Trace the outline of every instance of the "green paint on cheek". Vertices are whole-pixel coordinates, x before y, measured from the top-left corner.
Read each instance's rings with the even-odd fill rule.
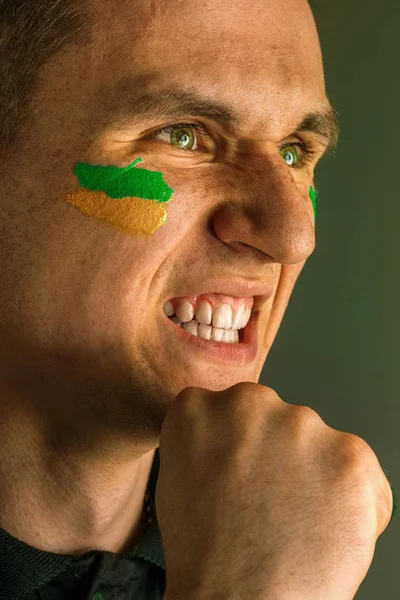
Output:
[[[139,162],[144,159],[138,158],[131,164],[124,168],[109,166],[92,165],[84,163],[76,163],[74,170],[74,174],[78,179],[81,186],[92,191],[101,191],[106,193],[109,198],[118,199],[126,197],[135,197],[150,200],[155,200],[159,203],[164,202],[168,202],[172,196],[173,190],[162,180],[163,174],[159,172],[152,171],[145,169],[133,168]]]
[[[314,214],[315,220],[316,221],[317,216],[317,212],[316,202],[318,195],[318,191],[313,189],[312,185],[311,187],[310,185],[309,194],[310,198],[312,201],[313,206],[314,210]]]

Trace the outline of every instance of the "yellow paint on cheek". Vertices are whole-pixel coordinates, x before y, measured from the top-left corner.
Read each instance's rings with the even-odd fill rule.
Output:
[[[84,214],[102,222],[121,232],[137,237],[150,236],[166,222],[167,214],[165,203],[170,202],[173,190],[166,185],[160,172],[134,167],[143,160],[139,158],[126,167],[122,168],[114,166],[91,165],[86,163],[76,163],[74,170],[74,174],[77,178],[81,187],[76,191],[65,195],[61,200],[68,202],[77,208]]]
[[[167,218],[167,211],[163,204],[157,203],[156,201],[146,200],[139,198],[132,198],[110,199],[105,192],[95,192],[85,189],[81,189],[66,195],[61,200],[71,203],[84,214],[103,222],[117,230],[136,237],[147,237],[151,235],[165,223]]]

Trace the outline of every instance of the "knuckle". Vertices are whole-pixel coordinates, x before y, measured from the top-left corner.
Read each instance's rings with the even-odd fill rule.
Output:
[[[291,417],[296,426],[302,429],[307,429],[312,428],[323,423],[322,419],[316,411],[309,407],[304,405],[292,405],[293,409],[291,412]]]
[[[362,484],[367,476],[368,472],[369,450],[368,444],[357,435],[345,432],[339,432],[338,440],[336,445],[337,455],[341,462],[342,466],[346,469],[346,473],[350,476],[354,483],[359,482]]]
[[[390,522],[394,504],[394,500],[392,490],[388,479],[380,464],[375,452],[367,442],[358,436],[352,434],[349,443],[353,458],[353,468],[356,464],[357,473],[361,476],[368,489],[372,489],[376,504],[379,536],[384,531]]]
[[[347,474],[360,493],[360,500],[363,494],[364,498],[373,503],[377,521],[377,528],[379,535],[385,530],[390,521],[394,505],[392,492],[390,484],[384,472],[374,451],[366,441],[354,434],[346,433],[342,441],[342,455],[346,457],[345,464],[347,468]]]
[[[273,396],[277,396],[276,392],[271,388],[267,386],[259,384],[255,382],[245,381],[247,382],[240,382],[228,388],[223,391],[230,397],[234,397],[236,402],[238,400],[248,401],[250,396],[252,401],[258,399],[261,401],[268,397]]]
[[[371,462],[371,458],[376,458],[374,452],[367,442],[355,434],[349,433],[343,433],[342,440],[342,448],[343,452],[354,467],[364,468]]]
[[[182,389],[169,406],[163,425],[163,428],[176,425],[177,420],[185,419],[186,426],[195,421],[199,412],[199,402],[201,402],[203,389],[193,386]]]
[[[383,480],[384,478],[383,488],[380,495],[380,508],[382,516],[383,523],[382,532],[386,529],[389,524],[391,520],[394,506],[394,498],[391,485],[385,474]]]
[[[266,410],[270,409],[273,400],[279,398],[275,391],[263,385],[258,384],[254,382],[241,382],[223,391],[222,395],[229,405],[230,414],[235,415],[241,418],[246,414],[250,418],[254,418],[255,414],[260,415]]]
[[[184,400],[192,399],[194,397],[198,396],[200,391],[203,389],[195,386],[188,386],[190,387],[183,388],[176,396],[175,400],[178,399],[183,401]]]

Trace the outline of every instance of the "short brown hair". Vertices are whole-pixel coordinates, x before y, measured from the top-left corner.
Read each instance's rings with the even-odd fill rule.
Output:
[[[0,155],[9,152],[16,142],[21,127],[29,117],[29,111],[39,73],[44,64],[69,44],[84,44],[90,40],[91,22],[86,0],[0,0]],[[315,0],[308,0],[313,9]]]
[[[8,153],[16,143],[20,129],[29,115],[30,104],[34,93],[38,75],[46,62],[66,46],[72,43],[83,44],[90,39],[90,20],[85,0],[0,0],[0,154]]]

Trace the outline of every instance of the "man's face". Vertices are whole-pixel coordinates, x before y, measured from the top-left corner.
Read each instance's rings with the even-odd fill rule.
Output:
[[[161,423],[168,402],[184,387],[197,386],[218,390],[242,381],[256,381],[278,330],[294,285],[315,244],[314,212],[308,193],[316,163],[325,149],[312,134],[308,136],[317,152],[310,166],[304,166],[298,149],[298,170],[286,162],[281,146],[301,141],[291,134],[305,112],[319,108],[326,102],[322,61],[316,28],[306,0],[274,0],[204,0],[166,1],[91,0],[90,9],[94,18],[93,43],[85,48],[69,47],[47,64],[39,81],[32,121],[26,124],[21,145],[1,171],[3,187],[0,240],[2,254],[0,312],[4,386],[19,380],[21,394],[36,395],[42,403],[57,399],[57,410],[78,405],[80,397],[97,412],[107,404],[126,423],[128,411],[137,416],[136,427]],[[259,308],[257,360],[242,366],[223,364],[200,356],[173,334],[162,308],[167,300],[203,291],[207,280],[236,279],[271,282],[275,294]],[[148,237],[129,235],[86,215],[60,198],[80,188],[73,171],[77,162],[125,167],[140,157],[139,167],[162,173],[164,182],[173,190],[173,202],[166,204],[167,220]],[[166,87],[193,91],[226,104],[242,116],[237,128],[192,114],[171,118],[141,115],[119,121],[140,94],[161,93]],[[194,152],[181,150],[174,134],[158,134],[155,139],[144,139],[164,126],[200,122],[208,135],[203,139],[193,128],[183,146],[199,149]]]

